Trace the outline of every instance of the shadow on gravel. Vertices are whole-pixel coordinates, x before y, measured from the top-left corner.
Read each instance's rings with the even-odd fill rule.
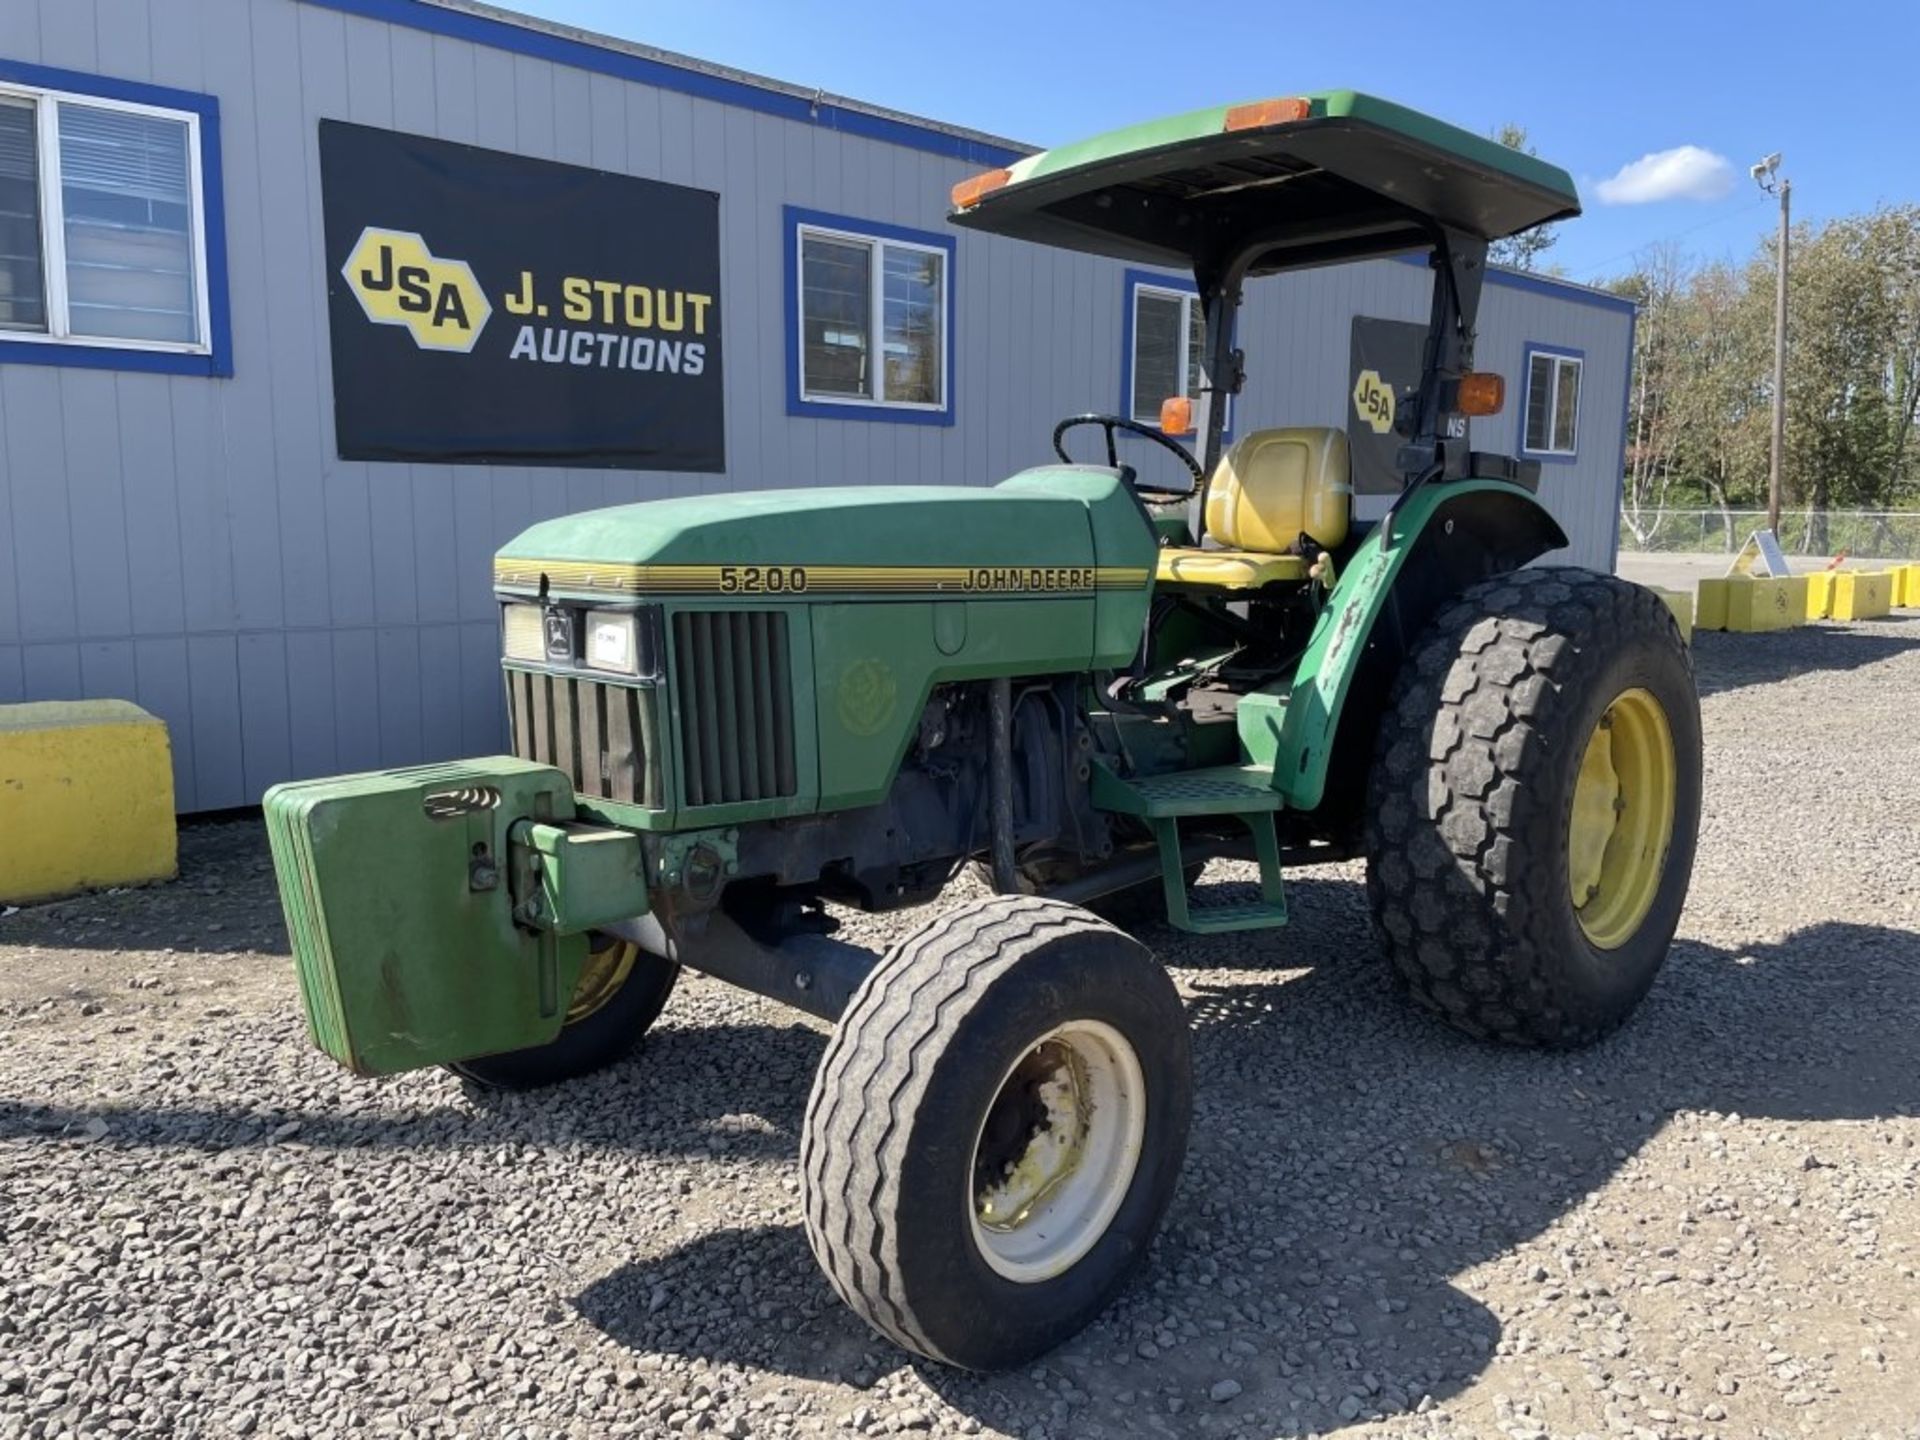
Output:
[[[1352,883],[1321,882],[1293,936],[1303,954],[1330,957],[1297,979],[1193,977],[1197,1101],[1192,1146],[1181,1193],[1142,1274],[1097,1325],[1030,1370],[986,1379],[919,1364],[923,1379],[956,1408],[1012,1433],[1183,1428],[1202,1412],[1246,1434],[1297,1436],[1456,1394],[1482,1373],[1502,1335],[1501,1320],[1453,1281],[1538,1235],[1602,1186],[1678,1111],[1715,1111],[1729,1125],[1757,1119],[1863,1119],[1920,1113],[1920,935],[1878,927],[1825,923],[1745,953],[1681,941],[1649,1000],[1624,1031],[1588,1051],[1559,1055],[1485,1047],[1450,1032],[1402,1001],[1371,944]],[[610,1274],[575,1297],[579,1313],[625,1347],[769,1368],[798,1377],[865,1384],[905,1361],[835,1301],[797,1225],[721,1229]],[[1542,1301],[1557,1300],[1585,1277],[1534,1272]],[[1783,1175],[1823,1165],[1802,1143],[1777,1155]],[[1221,1377],[1241,1384],[1241,1396],[1216,1409],[1205,1393]],[[1218,957],[1166,946],[1175,967]]]
[[[1771,683],[1809,673],[1848,671],[1893,658],[1920,647],[1920,624],[1912,625],[1906,634],[1867,633],[1835,625],[1816,624],[1767,634],[1696,631],[1693,648],[1698,689],[1703,696]],[[1875,624],[1899,623],[1902,619],[1920,620],[1920,616],[1885,618]]]
[[[0,945],[60,949],[163,951],[230,957],[237,951],[286,955],[289,951],[264,829],[256,819],[197,823],[189,819],[179,827],[179,875],[171,882],[91,893],[24,907],[0,918]]]
[[[379,1111],[380,1083],[354,1078],[317,1055],[310,1060],[341,1086],[343,1109],[292,1110],[226,1105],[147,1107],[136,1104],[59,1105],[0,1098],[0,1142],[17,1138],[59,1139],[86,1135],[92,1121],[107,1126],[94,1143],[111,1146],[189,1148],[212,1152],[258,1148],[289,1141],[317,1149],[487,1150],[505,1143],[574,1143],[660,1156],[696,1155],[785,1161],[797,1152],[799,1120],[825,1038],[797,1023],[716,1025],[657,1029],[627,1063],[570,1085],[517,1094],[491,1092],[444,1077],[446,1104],[420,1105],[415,1091]],[[718,1050],[751,1054],[754,1064],[731,1068],[726,1086],[715,1086],[706,1075]],[[726,1113],[703,1113],[689,1102],[696,1097],[726,1104]],[[305,1046],[310,1042],[289,1023],[286,1044]]]

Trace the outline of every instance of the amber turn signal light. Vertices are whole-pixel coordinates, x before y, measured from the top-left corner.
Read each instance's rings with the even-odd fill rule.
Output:
[[[965,209],[977,204],[986,195],[1006,185],[1011,179],[1010,171],[1003,168],[978,174],[960,182],[952,188],[951,196],[954,209]]]
[[[1159,427],[1163,433],[1172,436],[1186,435],[1194,429],[1192,401],[1183,395],[1164,399],[1160,410]]]
[[[1312,110],[1311,100],[1300,97],[1287,97],[1248,103],[1232,107],[1227,111],[1222,132],[1262,128],[1310,118]]]
[[[1459,379],[1457,391],[1457,410],[1469,416],[1487,416],[1499,413],[1504,406],[1504,378],[1499,374],[1487,372],[1470,372]]]

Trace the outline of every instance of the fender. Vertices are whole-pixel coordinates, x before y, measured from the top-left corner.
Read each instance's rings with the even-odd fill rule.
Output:
[[[1274,783],[1293,810],[1315,810],[1325,799],[1334,750],[1365,746],[1342,762],[1363,783],[1378,717],[1401,659],[1444,600],[1482,578],[1514,569],[1569,541],[1559,525],[1529,490],[1502,480],[1431,483],[1409,492],[1394,509],[1391,544],[1383,539],[1384,523],[1365,537],[1339,577],[1295,673],[1273,755]]]

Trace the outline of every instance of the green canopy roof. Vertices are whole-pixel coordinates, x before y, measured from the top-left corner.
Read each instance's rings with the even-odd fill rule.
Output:
[[[1344,90],[1300,95],[1261,111],[1251,106],[1220,106],[1140,124],[1024,158],[1009,168],[1007,182],[951,215],[956,225],[1142,263],[1182,267],[1221,262],[1247,245],[1267,244],[1255,274],[1427,246],[1435,223],[1490,241],[1580,213],[1577,192],[1567,173],[1534,157],[1376,97]]]

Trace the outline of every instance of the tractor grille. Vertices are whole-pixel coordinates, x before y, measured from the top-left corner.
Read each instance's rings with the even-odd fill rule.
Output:
[[[674,659],[673,678],[679,714],[685,804],[694,807],[793,796],[798,789],[794,750],[791,664],[786,614],[775,611],[725,610],[677,613],[673,618]]]
[[[558,768],[569,774],[577,794],[659,809],[662,802],[656,715],[656,691],[651,687],[611,684],[582,678],[509,668],[506,673],[514,753],[519,757]]]

